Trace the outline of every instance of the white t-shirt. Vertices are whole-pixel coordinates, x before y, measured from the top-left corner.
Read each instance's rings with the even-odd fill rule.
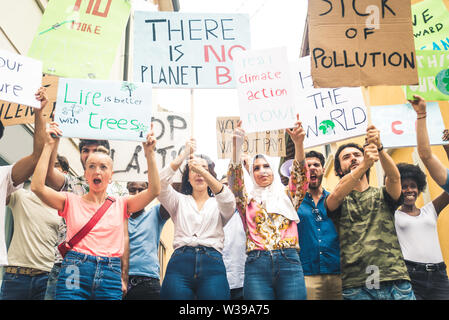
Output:
[[[174,224],[174,236],[173,247],[175,250],[183,246],[203,246],[212,247],[221,253],[224,243],[224,235],[223,226],[227,223],[234,213],[235,209],[235,197],[228,187],[225,187],[222,192],[214,197],[209,198],[204,204],[201,210],[198,210],[195,200],[191,195],[185,195],[175,191],[171,185],[175,173],[169,165],[160,171],[161,187],[161,191],[158,199],[169,213]]]
[[[5,235],[5,224],[6,202],[6,198],[13,192],[21,188],[23,184],[14,187],[11,175],[13,165],[6,166],[0,166],[0,266],[8,265],[7,252],[6,248]]]
[[[399,210],[396,210],[395,215],[395,225],[398,238],[402,251],[405,260],[422,263],[439,263],[443,261],[437,230],[437,220],[438,216],[432,202],[430,202],[422,207],[419,216],[412,216]]]

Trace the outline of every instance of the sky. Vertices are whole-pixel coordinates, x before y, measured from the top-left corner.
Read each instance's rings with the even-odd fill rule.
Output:
[[[277,47],[286,47],[289,62],[299,58],[307,10],[307,0],[179,0],[180,6],[180,12],[205,13],[246,13],[250,16],[251,40],[251,49],[267,49]],[[193,89],[194,137],[197,142],[197,152],[210,156],[216,162],[216,172],[220,176],[226,172],[229,160],[217,160],[216,133],[216,117],[221,116],[239,116],[237,89]],[[157,89],[155,103],[159,104],[164,108],[174,112],[189,113],[191,108],[191,93],[189,89]],[[133,9],[149,8],[154,7],[141,0],[136,0]]]

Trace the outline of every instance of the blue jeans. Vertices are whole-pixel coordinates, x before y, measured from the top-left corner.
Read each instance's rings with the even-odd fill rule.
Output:
[[[1,290],[1,300],[43,300],[45,293],[47,284],[48,276],[48,272],[33,276],[18,274],[4,273]]]
[[[44,300],[55,300],[56,286],[56,285],[58,278],[59,273],[61,269],[61,265],[60,263],[56,264],[56,262],[53,266],[51,271],[48,277],[47,288],[45,294]]]
[[[244,299],[249,300],[306,300],[306,289],[303,271],[298,252],[297,250],[293,248],[269,251],[255,250],[248,253],[245,265],[244,292]]]
[[[380,282],[379,289],[374,289],[376,288],[369,289],[365,286],[343,289],[342,294],[344,300],[416,300],[412,287],[410,282],[406,280],[397,280],[393,281]]]
[[[62,263],[56,286],[56,300],[121,300],[122,296],[121,273],[121,260],[117,257],[105,257],[93,256],[77,252],[73,250],[67,253]]]
[[[223,262],[221,253],[210,247],[199,246],[195,247],[184,246],[174,251],[167,266],[166,274],[161,288],[160,299],[175,300],[191,300],[195,299],[204,300],[230,300],[230,290],[226,275],[226,270]]]

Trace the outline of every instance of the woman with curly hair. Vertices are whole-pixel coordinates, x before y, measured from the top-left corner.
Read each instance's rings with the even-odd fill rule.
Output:
[[[228,300],[230,296],[230,291],[222,256],[224,241],[223,227],[231,218],[235,210],[235,199],[230,189],[218,181],[214,170],[215,164],[205,155],[193,155],[195,148],[195,140],[191,139],[186,144],[185,148],[176,159],[161,171],[161,192],[158,198],[162,206],[166,208],[170,215],[174,224],[174,239],[173,243],[174,251],[169,261],[160,294],[161,299],[176,300],[191,300],[195,299],[206,300]],[[183,174],[180,192],[175,191],[171,185],[174,175],[184,161],[189,158]]]
[[[446,267],[442,255],[438,237],[437,224],[437,220],[439,213],[449,204],[449,195],[445,192],[419,209],[416,205],[416,200],[426,186],[426,176],[422,170],[416,165],[404,163],[399,163],[397,166],[401,174],[402,196],[403,202],[401,206],[395,213],[395,225],[398,238],[408,271],[411,279],[413,290],[417,300],[440,299],[449,299],[449,280],[446,271]]]

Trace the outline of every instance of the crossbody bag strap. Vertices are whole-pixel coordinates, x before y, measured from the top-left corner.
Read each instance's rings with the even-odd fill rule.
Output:
[[[78,231],[67,243],[68,244],[70,248],[72,248],[88,234],[91,230],[97,223],[105,213],[115,200],[115,199],[109,196],[108,196],[104,203],[83,227],[83,228]]]

